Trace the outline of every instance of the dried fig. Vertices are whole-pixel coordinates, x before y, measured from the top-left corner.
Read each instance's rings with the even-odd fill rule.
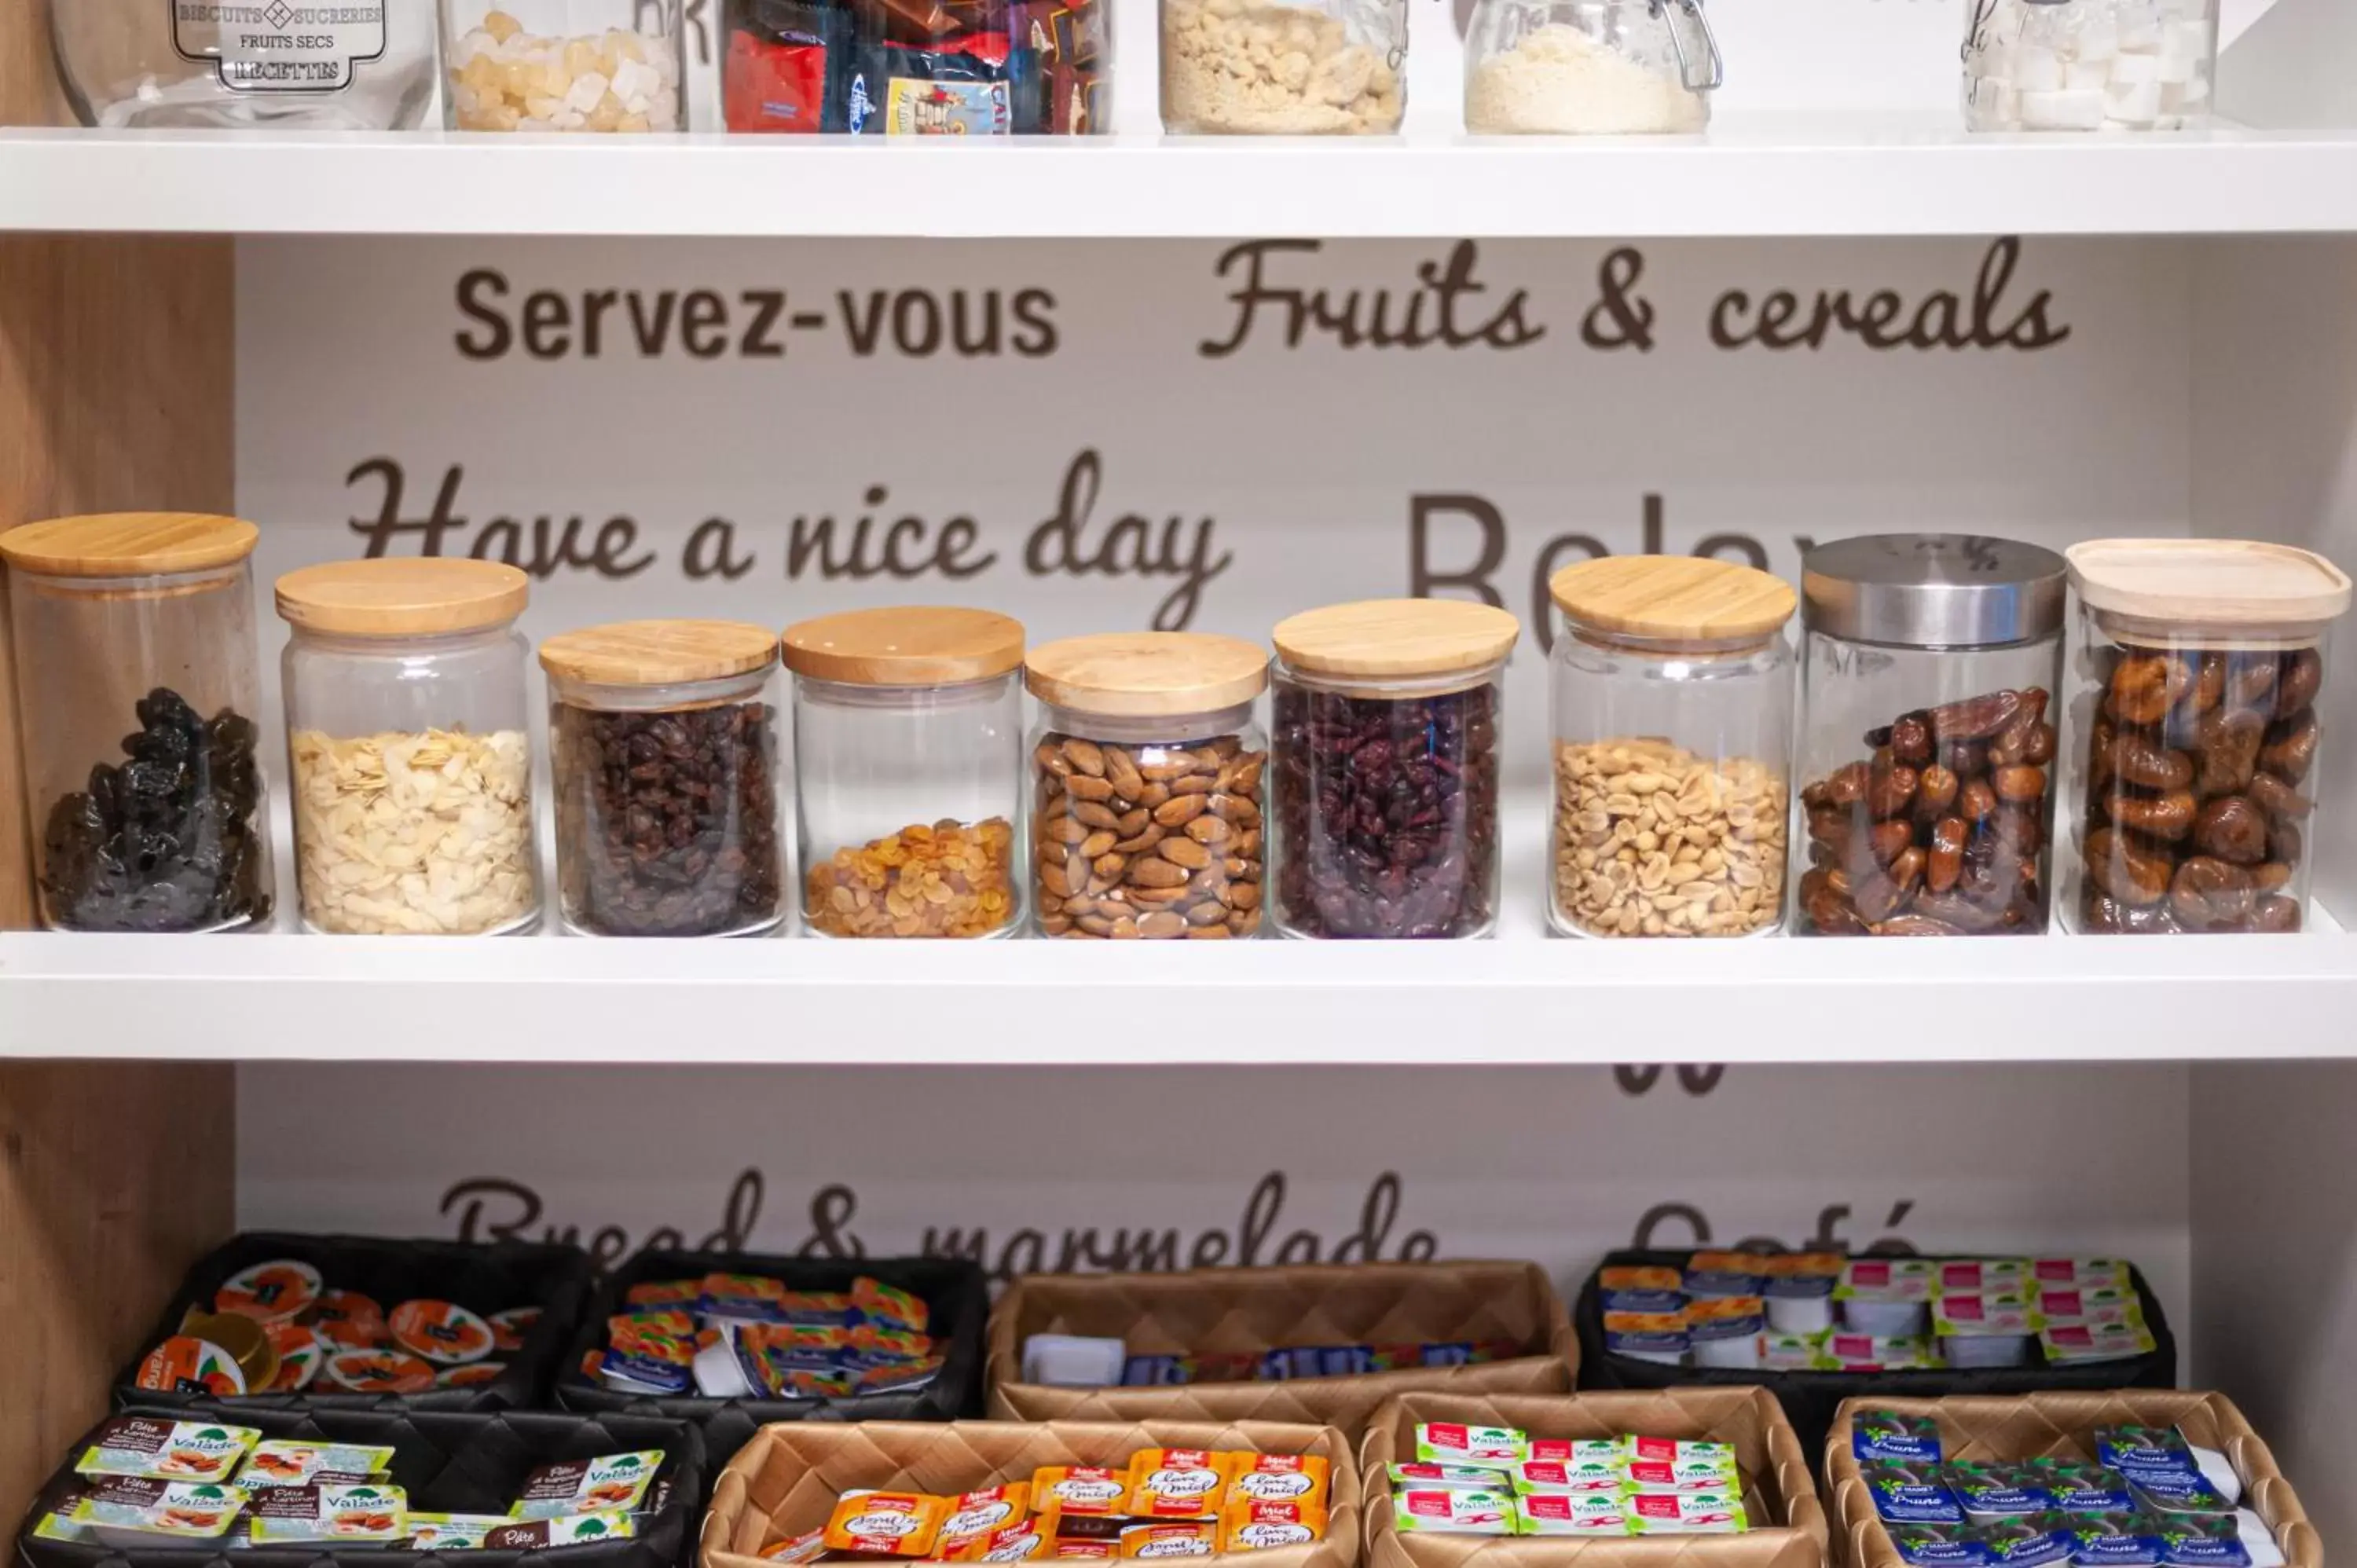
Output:
[[[2142,789],[2165,791],[2185,789],[2191,783],[2195,773],[2193,760],[2184,753],[2163,748],[2143,736],[2124,732],[2114,735],[2109,750],[2109,772],[2112,777]]]
[[[2250,788],[2265,731],[2265,723],[2251,714],[2222,709],[2203,717],[2198,727],[2197,760],[2199,765],[2196,790],[2205,797],[2238,792]]]
[[[2106,713],[2124,725],[2148,725],[2159,724],[2193,684],[2194,672],[2185,660],[2170,654],[2150,653],[2126,655],[2113,671],[2104,706]]]
[[[2312,709],[2302,709],[2287,719],[2277,722],[2271,729],[2259,755],[2259,766],[2295,786],[2303,781],[2313,766],[2319,740],[2319,727]]]
[[[2293,868],[2290,865],[2277,861],[2267,861],[2253,867],[2254,886],[2260,895],[2275,893],[2288,886],[2292,878]]]
[[[2127,834],[2107,828],[2094,830],[2087,835],[2085,850],[2088,874],[2100,890],[2125,906],[2143,907],[2158,903],[2170,890],[2171,866],[2166,856],[2139,850]]]
[[[2180,923],[2196,930],[2233,927],[2252,913],[2255,884],[2248,871],[2209,856],[2194,856],[2179,865],[2169,888],[2169,908]]]
[[[2195,797],[2189,791],[2179,790],[2153,798],[2125,793],[2115,794],[2103,803],[2112,823],[2159,843],[2174,843],[2184,838],[2194,826],[2199,809]]]
[[[2179,929],[2165,901],[2145,906],[2125,905],[2090,887],[2083,906],[2083,929],[2095,934],[2141,934],[2173,933]]]
[[[2287,718],[2311,705],[2320,690],[2323,670],[2319,650],[2311,648],[2296,650],[2285,659],[2276,686],[2273,712],[2277,718]]]
[[[2228,674],[2228,656],[2222,652],[2212,651],[2200,655],[2193,682],[2179,705],[2197,714],[2206,713],[2217,707],[2224,696]]]
[[[2313,803],[2301,795],[2289,785],[2269,774],[2260,773],[2251,779],[2248,788],[2249,800],[2272,818],[2287,821],[2303,821],[2313,811]]]
[[[2229,654],[2230,671],[2225,702],[2233,708],[2272,714],[2275,708],[2274,694],[2280,670],[2280,658],[2273,652],[2239,651]]]
[[[2278,896],[2264,896],[2255,899],[2251,912],[2239,928],[2245,931],[2268,934],[2294,934],[2302,929],[2302,914],[2299,905],[2293,899]]]
[[[2268,838],[2268,857],[2295,866],[2300,864],[2304,856],[2304,831],[2296,821],[2287,818],[2276,818],[2270,821]]]
[[[2266,858],[2267,823],[2261,811],[2245,797],[2231,795],[2213,799],[2201,808],[2193,827],[2194,843],[2201,854],[2237,865],[2255,865]]]

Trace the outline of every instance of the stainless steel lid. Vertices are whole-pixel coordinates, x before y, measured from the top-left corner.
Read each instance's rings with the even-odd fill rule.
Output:
[[[2062,555],[2039,546],[1994,537],[1932,534],[1892,534],[1856,537],[1813,547],[1803,560],[1804,623],[1809,630],[1853,641],[1920,649],[1988,648],[2037,640],[2058,634],[2065,615],[2067,566]]]

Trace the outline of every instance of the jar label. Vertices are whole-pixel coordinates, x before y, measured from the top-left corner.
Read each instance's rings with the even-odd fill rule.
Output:
[[[352,84],[358,66],[382,57],[387,44],[386,0],[167,0],[170,10],[174,48],[188,60],[211,64],[221,85],[233,92],[319,94],[339,91]]]

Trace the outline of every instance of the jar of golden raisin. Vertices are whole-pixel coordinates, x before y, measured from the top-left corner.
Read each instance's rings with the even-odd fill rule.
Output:
[[[1021,671],[1025,629],[1013,618],[982,610],[929,607],[866,609],[823,617],[788,627],[781,639],[781,660],[792,673],[798,840],[806,925],[816,935],[852,938],[985,938],[1007,934],[1018,926],[1023,903],[1014,859],[1022,793]]]

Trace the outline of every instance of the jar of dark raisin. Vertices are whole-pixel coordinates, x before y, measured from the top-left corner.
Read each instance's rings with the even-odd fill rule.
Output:
[[[736,936],[770,929],[782,918],[784,869],[779,810],[775,635],[762,627],[730,621],[664,620],[619,623],[564,634],[544,642],[538,657],[549,678],[553,781],[555,793],[560,912],[567,929],[604,936]]]
[[[1500,807],[1503,675],[1521,627],[1512,615],[1494,607],[1456,601],[1411,599],[1339,605],[1294,617],[1277,625],[1272,747],[1277,926],[1287,936],[1330,939],[1437,939],[1488,937],[1496,926],[1501,871]]]

